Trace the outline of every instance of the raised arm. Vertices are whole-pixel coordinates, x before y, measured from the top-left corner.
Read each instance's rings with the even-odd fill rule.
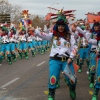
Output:
[[[41,32],[37,29],[36,28],[35,32],[34,32],[36,36],[38,36],[44,40],[51,40],[53,37],[53,33],[49,33],[49,34],[42,32]]]

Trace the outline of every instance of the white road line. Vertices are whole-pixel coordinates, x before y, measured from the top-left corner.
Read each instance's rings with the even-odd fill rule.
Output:
[[[45,63],[47,61],[44,61],[39,64],[35,66],[39,66]]]
[[[4,88],[13,83],[19,79],[21,78],[16,78],[7,83],[1,86],[1,88]]]

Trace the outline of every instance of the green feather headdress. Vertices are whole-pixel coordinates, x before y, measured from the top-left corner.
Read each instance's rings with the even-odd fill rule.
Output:
[[[57,21],[62,20],[63,20],[65,24],[67,21],[66,16],[65,16],[62,8],[59,12],[58,10],[58,16]]]

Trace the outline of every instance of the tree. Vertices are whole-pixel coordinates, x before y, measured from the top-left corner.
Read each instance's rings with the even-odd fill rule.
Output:
[[[33,20],[32,23],[32,25],[36,28],[38,26],[42,28],[43,28],[46,23],[46,21],[44,21],[44,17],[37,15],[36,15]]]
[[[10,14],[10,18],[12,23],[16,24],[18,27],[19,25],[20,20],[22,17],[21,13],[22,11],[21,5],[16,5],[18,4],[14,5],[12,5],[7,1],[9,0],[0,0],[0,14]],[[42,28],[43,28],[46,22],[44,21],[44,17],[38,15],[34,15],[30,14],[29,19],[33,20],[32,21],[32,26],[37,27],[38,26]]]
[[[21,6],[19,5],[12,5],[6,0],[0,0],[0,14],[10,14],[11,20],[12,21],[18,21],[21,17],[20,10],[21,12]]]

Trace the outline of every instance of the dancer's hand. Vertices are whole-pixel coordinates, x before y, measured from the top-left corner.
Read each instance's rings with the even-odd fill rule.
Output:
[[[68,58],[67,62],[68,64],[72,62],[72,58]]]

